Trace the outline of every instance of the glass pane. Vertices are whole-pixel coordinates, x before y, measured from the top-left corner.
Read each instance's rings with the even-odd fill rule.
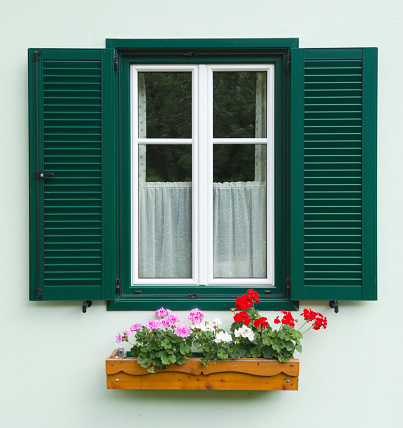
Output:
[[[213,154],[214,173],[213,194],[213,223],[214,257],[214,278],[267,278],[267,238],[266,177],[267,151],[265,145],[236,145],[214,145]]]
[[[140,72],[138,80],[139,120],[139,138],[192,138],[192,73],[188,72]]]
[[[267,83],[267,72],[252,72],[239,71],[235,72],[213,72],[213,138],[266,138]]]
[[[139,145],[139,278],[192,278],[192,273],[192,150],[192,145]]]

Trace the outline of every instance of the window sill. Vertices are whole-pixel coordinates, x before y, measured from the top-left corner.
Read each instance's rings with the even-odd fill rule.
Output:
[[[281,363],[277,360],[261,359],[230,359],[210,362],[208,368],[202,365],[199,358],[192,358],[182,365],[173,364],[164,370],[155,368],[155,373],[151,374],[137,363],[135,358],[116,358],[118,352],[116,348],[111,356],[106,359],[107,389],[170,390],[298,390],[299,368],[299,359],[291,359],[286,363]]]
[[[166,295],[162,296],[138,295],[125,295],[119,296],[114,300],[107,302],[107,311],[114,311],[131,310],[152,311],[161,306],[177,311],[186,310],[190,310],[196,307],[204,311],[227,311],[234,306],[236,297],[246,291],[237,289],[231,294],[225,297],[221,296],[204,296],[198,293],[197,298],[190,298],[185,295],[181,296],[170,296]],[[265,310],[276,311],[285,310],[292,311],[299,310],[299,302],[290,300],[283,296],[275,295],[269,297],[261,296],[259,307],[260,310]]]

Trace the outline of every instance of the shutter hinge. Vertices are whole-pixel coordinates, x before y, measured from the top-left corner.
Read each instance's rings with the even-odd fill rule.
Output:
[[[135,289],[134,294],[139,295],[141,294],[141,290],[136,290]]]
[[[290,295],[291,291],[291,279],[289,278],[287,278],[285,284],[285,291],[286,295]]]
[[[33,61],[34,63],[39,62],[41,51],[35,51],[33,55]]]
[[[286,57],[286,70],[289,71],[291,67],[291,54],[287,54]]]
[[[115,280],[115,292],[116,294],[120,294],[121,291],[120,280],[121,279],[117,278]]]
[[[119,55],[116,54],[114,57],[114,63],[115,71],[119,71]]]
[[[195,51],[189,51],[185,53],[185,56],[192,57],[194,57],[198,55],[199,54]]]
[[[191,293],[193,294],[188,294],[187,298],[190,299],[197,299],[198,297],[196,293]]]
[[[35,287],[35,298],[41,298],[39,299],[43,298],[42,291],[38,286],[36,289]]]
[[[35,172],[34,174],[34,178],[37,179],[41,179],[54,177],[54,173],[50,172]]]

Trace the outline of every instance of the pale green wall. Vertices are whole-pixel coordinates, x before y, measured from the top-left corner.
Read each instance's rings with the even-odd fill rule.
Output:
[[[2,305],[0,313],[1,344],[0,401],[0,427],[105,427],[118,426],[153,427],[162,424],[167,427],[238,427],[254,425],[264,427],[359,427],[401,427],[402,335],[399,329],[402,300],[402,200],[402,84],[401,23],[403,9],[401,0],[340,0],[336,1],[302,0],[70,0],[2,1],[0,16],[1,53],[0,166],[2,185],[0,266]],[[105,383],[104,360],[114,347],[114,334],[135,321],[145,321],[147,313],[106,312],[105,303],[95,303],[84,316],[78,303],[32,303],[28,301],[28,171],[27,102],[27,47],[104,47],[106,38],[124,38],[300,37],[300,47],[379,46],[378,233],[379,301],[368,303],[340,303],[340,314],[335,315],[325,302],[300,302],[326,314],[329,320],[329,330],[305,338],[302,359],[299,392],[159,392],[107,391]],[[229,315],[218,313],[224,318],[229,322]]]

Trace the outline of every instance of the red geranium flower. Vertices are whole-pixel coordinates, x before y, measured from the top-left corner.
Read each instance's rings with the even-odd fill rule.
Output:
[[[254,325],[257,329],[260,325],[260,329],[263,330],[268,326],[269,326],[269,324],[266,317],[262,317],[254,320]]]
[[[313,311],[310,309],[304,309],[302,313],[299,315],[303,316],[306,321],[314,321],[317,316],[318,315],[322,315],[318,313]]]
[[[238,297],[237,296],[236,303],[236,308],[237,310],[241,310],[243,311],[251,307],[252,307],[253,303],[252,299],[247,295],[246,294]]]
[[[318,330],[321,328],[326,329],[327,327],[327,318],[322,315],[323,314],[318,314],[317,318],[315,320],[313,327],[314,330]]]
[[[282,321],[281,319],[282,324],[288,325],[292,327],[296,326],[295,325],[295,321],[290,311],[281,311],[284,315]]]
[[[251,319],[248,313],[244,311],[237,313],[234,317],[234,321],[237,322],[242,322],[246,325],[250,324],[251,320]]]
[[[280,322],[279,316],[277,316],[274,321],[275,324],[280,324],[281,320]]]

